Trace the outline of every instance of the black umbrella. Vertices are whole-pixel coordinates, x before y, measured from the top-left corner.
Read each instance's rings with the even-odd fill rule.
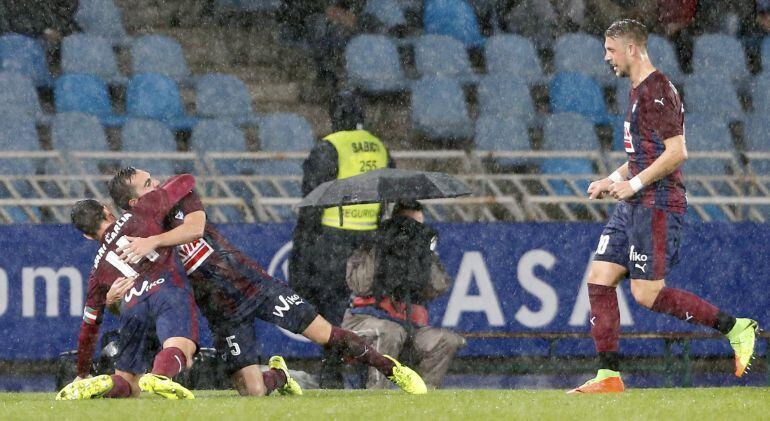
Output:
[[[400,200],[446,198],[456,197],[471,194],[470,189],[462,182],[450,175],[439,172],[429,172],[386,168],[368,172],[348,178],[333,180],[320,185],[306,196],[298,207],[307,207],[314,206],[325,207],[358,204],[389,202]]]

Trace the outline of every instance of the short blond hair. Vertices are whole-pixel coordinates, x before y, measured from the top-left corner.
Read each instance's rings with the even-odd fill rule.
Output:
[[[629,19],[622,19],[612,23],[605,32],[605,37],[610,38],[619,38],[624,37],[631,40],[635,45],[646,49],[646,47],[648,36],[648,30],[646,26],[637,20]]]

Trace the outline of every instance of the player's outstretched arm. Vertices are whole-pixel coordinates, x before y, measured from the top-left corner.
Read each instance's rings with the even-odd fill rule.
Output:
[[[649,185],[667,176],[677,169],[687,158],[687,153],[683,135],[677,135],[664,140],[665,149],[661,155],[650,165],[630,180],[614,183],[611,188],[610,194],[618,200],[625,200],[631,197],[639,191],[645,186]]]
[[[204,211],[196,211],[185,215],[183,224],[171,230],[158,235],[145,238],[127,236],[126,238],[129,242],[116,250],[122,260],[128,263],[136,263],[159,247],[165,247],[181,245],[197,240],[203,236],[206,222],[206,215]]]
[[[628,163],[626,162],[607,177],[600,180],[595,181],[590,184],[587,190],[590,199],[599,199],[603,198],[605,194],[609,192],[613,183],[624,181],[628,173]]]

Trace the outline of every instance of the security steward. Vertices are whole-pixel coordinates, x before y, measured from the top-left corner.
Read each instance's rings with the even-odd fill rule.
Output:
[[[319,313],[333,324],[339,325],[349,304],[350,292],[346,283],[346,267],[348,259],[361,243],[372,238],[380,220],[381,214],[380,204],[343,205],[341,222],[339,207],[301,209],[293,237],[293,250],[289,260],[289,284],[295,291],[315,305]],[[361,98],[354,91],[343,91],[336,97],[332,106],[332,124],[334,132],[317,143],[303,164],[302,192],[304,197],[323,182],[350,177],[373,170],[394,166],[384,145],[377,137],[363,129],[364,113]],[[323,354],[319,376],[319,386],[326,389],[343,388],[342,363],[339,355]]]

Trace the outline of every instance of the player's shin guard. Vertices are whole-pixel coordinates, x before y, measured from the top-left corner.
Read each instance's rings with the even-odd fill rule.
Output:
[[[591,334],[595,344],[596,350],[601,359],[602,368],[617,371],[619,370],[619,365],[617,353],[618,347],[620,324],[620,316],[617,298],[616,288],[607,286],[592,284],[588,283],[588,287],[589,299],[591,307]]]
[[[153,365],[152,373],[171,378],[177,375],[186,367],[187,361],[186,357],[183,351],[176,347],[169,347],[160,351],[155,357]]]
[[[351,331],[334,326],[332,328],[329,340],[325,347],[340,352],[343,356],[375,368],[386,376],[392,376],[395,364],[391,360],[385,357],[367,344],[363,338]]]
[[[659,293],[651,309],[656,312],[669,314],[680,319],[691,323],[695,323],[716,329],[726,334],[735,324],[735,318],[722,312],[715,306],[703,299],[689,292],[673,288],[664,287]]]
[[[112,375],[111,378],[113,382],[113,386],[111,390],[104,395],[105,398],[127,398],[131,397],[131,387],[129,382],[122,377],[118,375]]]

